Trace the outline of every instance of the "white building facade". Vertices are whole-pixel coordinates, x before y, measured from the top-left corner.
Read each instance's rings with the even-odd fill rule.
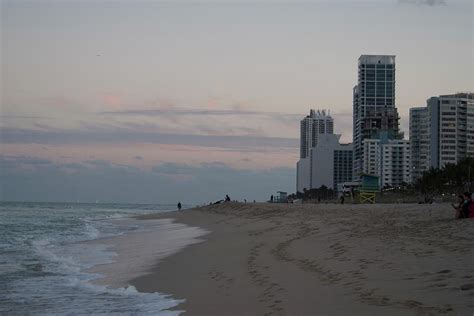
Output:
[[[311,159],[309,156],[305,158],[301,158],[297,163],[297,184],[296,188],[297,192],[304,192],[305,189],[308,190],[312,188],[311,183],[312,178],[311,177]]]
[[[300,158],[305,158],[309,156],[311,148],[317,146],[320,134],[333,134],[334,128],[334,122],[328,111],[324,110],[318,110],[310,109],[310,115],[306,116],[300,123]]]
[[[319,188],[324,185],[332,189],[337,190],[337,184],[350,181],[352,180],[352,160],[353,152],[352,144],[340,144],[339,140],[341,136],[333,134],[320,134],[317,146],[311,149],[308,157],[301,159],[297,165],[297,191],[302,192],[315,188]]]
[[[378,139],[367,139],[363,141],[363,165],[362,172],[366,174],[377,176],[381,176],[381,170],[382,165],[381,154],[381,141]]]
[[[410,142],[407,140],[389,140],[388,143],[382,145],[382,166],[381,181],[382,187],[388,186],[395,187],[405,184],[411,183],[411,157]]]
[[[380,139],[366,139],[363,143],[363,173],[380,177],[379,178],[381,187],[394,187],[409,183],[411,182],[411,157],[410,142],[407,140],[387,140],[383,141]]]
[[[410,109],[410,140],[413,140],[411,148],[413,171],[413,180],[418,179],[426,171],[431,167],[436,168],[441,168],[448,163],[456,163],[465,158],[474,156],[474,93],[458,93],[449,95],[442,95],[438,97],[432,97],[427,100],[427,107],[415,108]]]
[[[464,158],[473,156],[474,152],[474,93],[469,94],[464,94],[444,95],[439,97],[439,120],[440,124],[439,131],[439,169],[448,163],[456,163]]]

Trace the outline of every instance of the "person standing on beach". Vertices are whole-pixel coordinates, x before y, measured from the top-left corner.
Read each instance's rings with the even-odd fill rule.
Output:
[[[471,203],[472,205],[471,194],[470,192],[464,192],[463,195],[464,198],[464,202],[462,206],[461,213],[459,218],[468,218],[469,216],[470,208],[472,208]]]
[[[458,203],[457,205],[453,204],[451,204],[452,206],[456,211],[455,218],[458,219],[463,218],[463,207],[465,202],[464,199],[464,195],[460,194],[459,196],[458,194]]]
[[[177,206],[179,211],[180,209],[181,211],[182,206],[180,202],[178,202]]]
[[[461,218],[474,218],[474,201],[472,201],[472,195],[470,192],[466,192],[462,195],[464,195],[465,202],[462,208],[463,217]]]

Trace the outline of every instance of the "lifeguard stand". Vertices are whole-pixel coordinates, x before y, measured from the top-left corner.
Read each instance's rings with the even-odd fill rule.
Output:
[[[282,191],[278,191],[276,196],[274,198],[274,202],[279,203],[286,203],[288,200],[287,196],[287,192]]]
[[[365,203],[365,202],[373,204],[376,202],[376,193],[380,191],[379,184],[379,178],[378,176],[366,175],[362,175],[361,180],[361,186],[359,190],[359,195],[360,203]]]

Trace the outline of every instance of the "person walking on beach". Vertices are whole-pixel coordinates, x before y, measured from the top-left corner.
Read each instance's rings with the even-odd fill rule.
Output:
[[[182,206],[180,202],[178,202],[177,206],[179,211],[180,209],[181,211]]]

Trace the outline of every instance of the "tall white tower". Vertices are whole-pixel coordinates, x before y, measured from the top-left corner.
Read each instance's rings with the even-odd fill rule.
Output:
[[[328,111],[324,110],[317,110],[311,109],[310,114],[303,119],[300,124],[300,158],[305,158],[309,156],[311,148],[316,147],[320,134],[333,134],[334,130],[334,122]]]

